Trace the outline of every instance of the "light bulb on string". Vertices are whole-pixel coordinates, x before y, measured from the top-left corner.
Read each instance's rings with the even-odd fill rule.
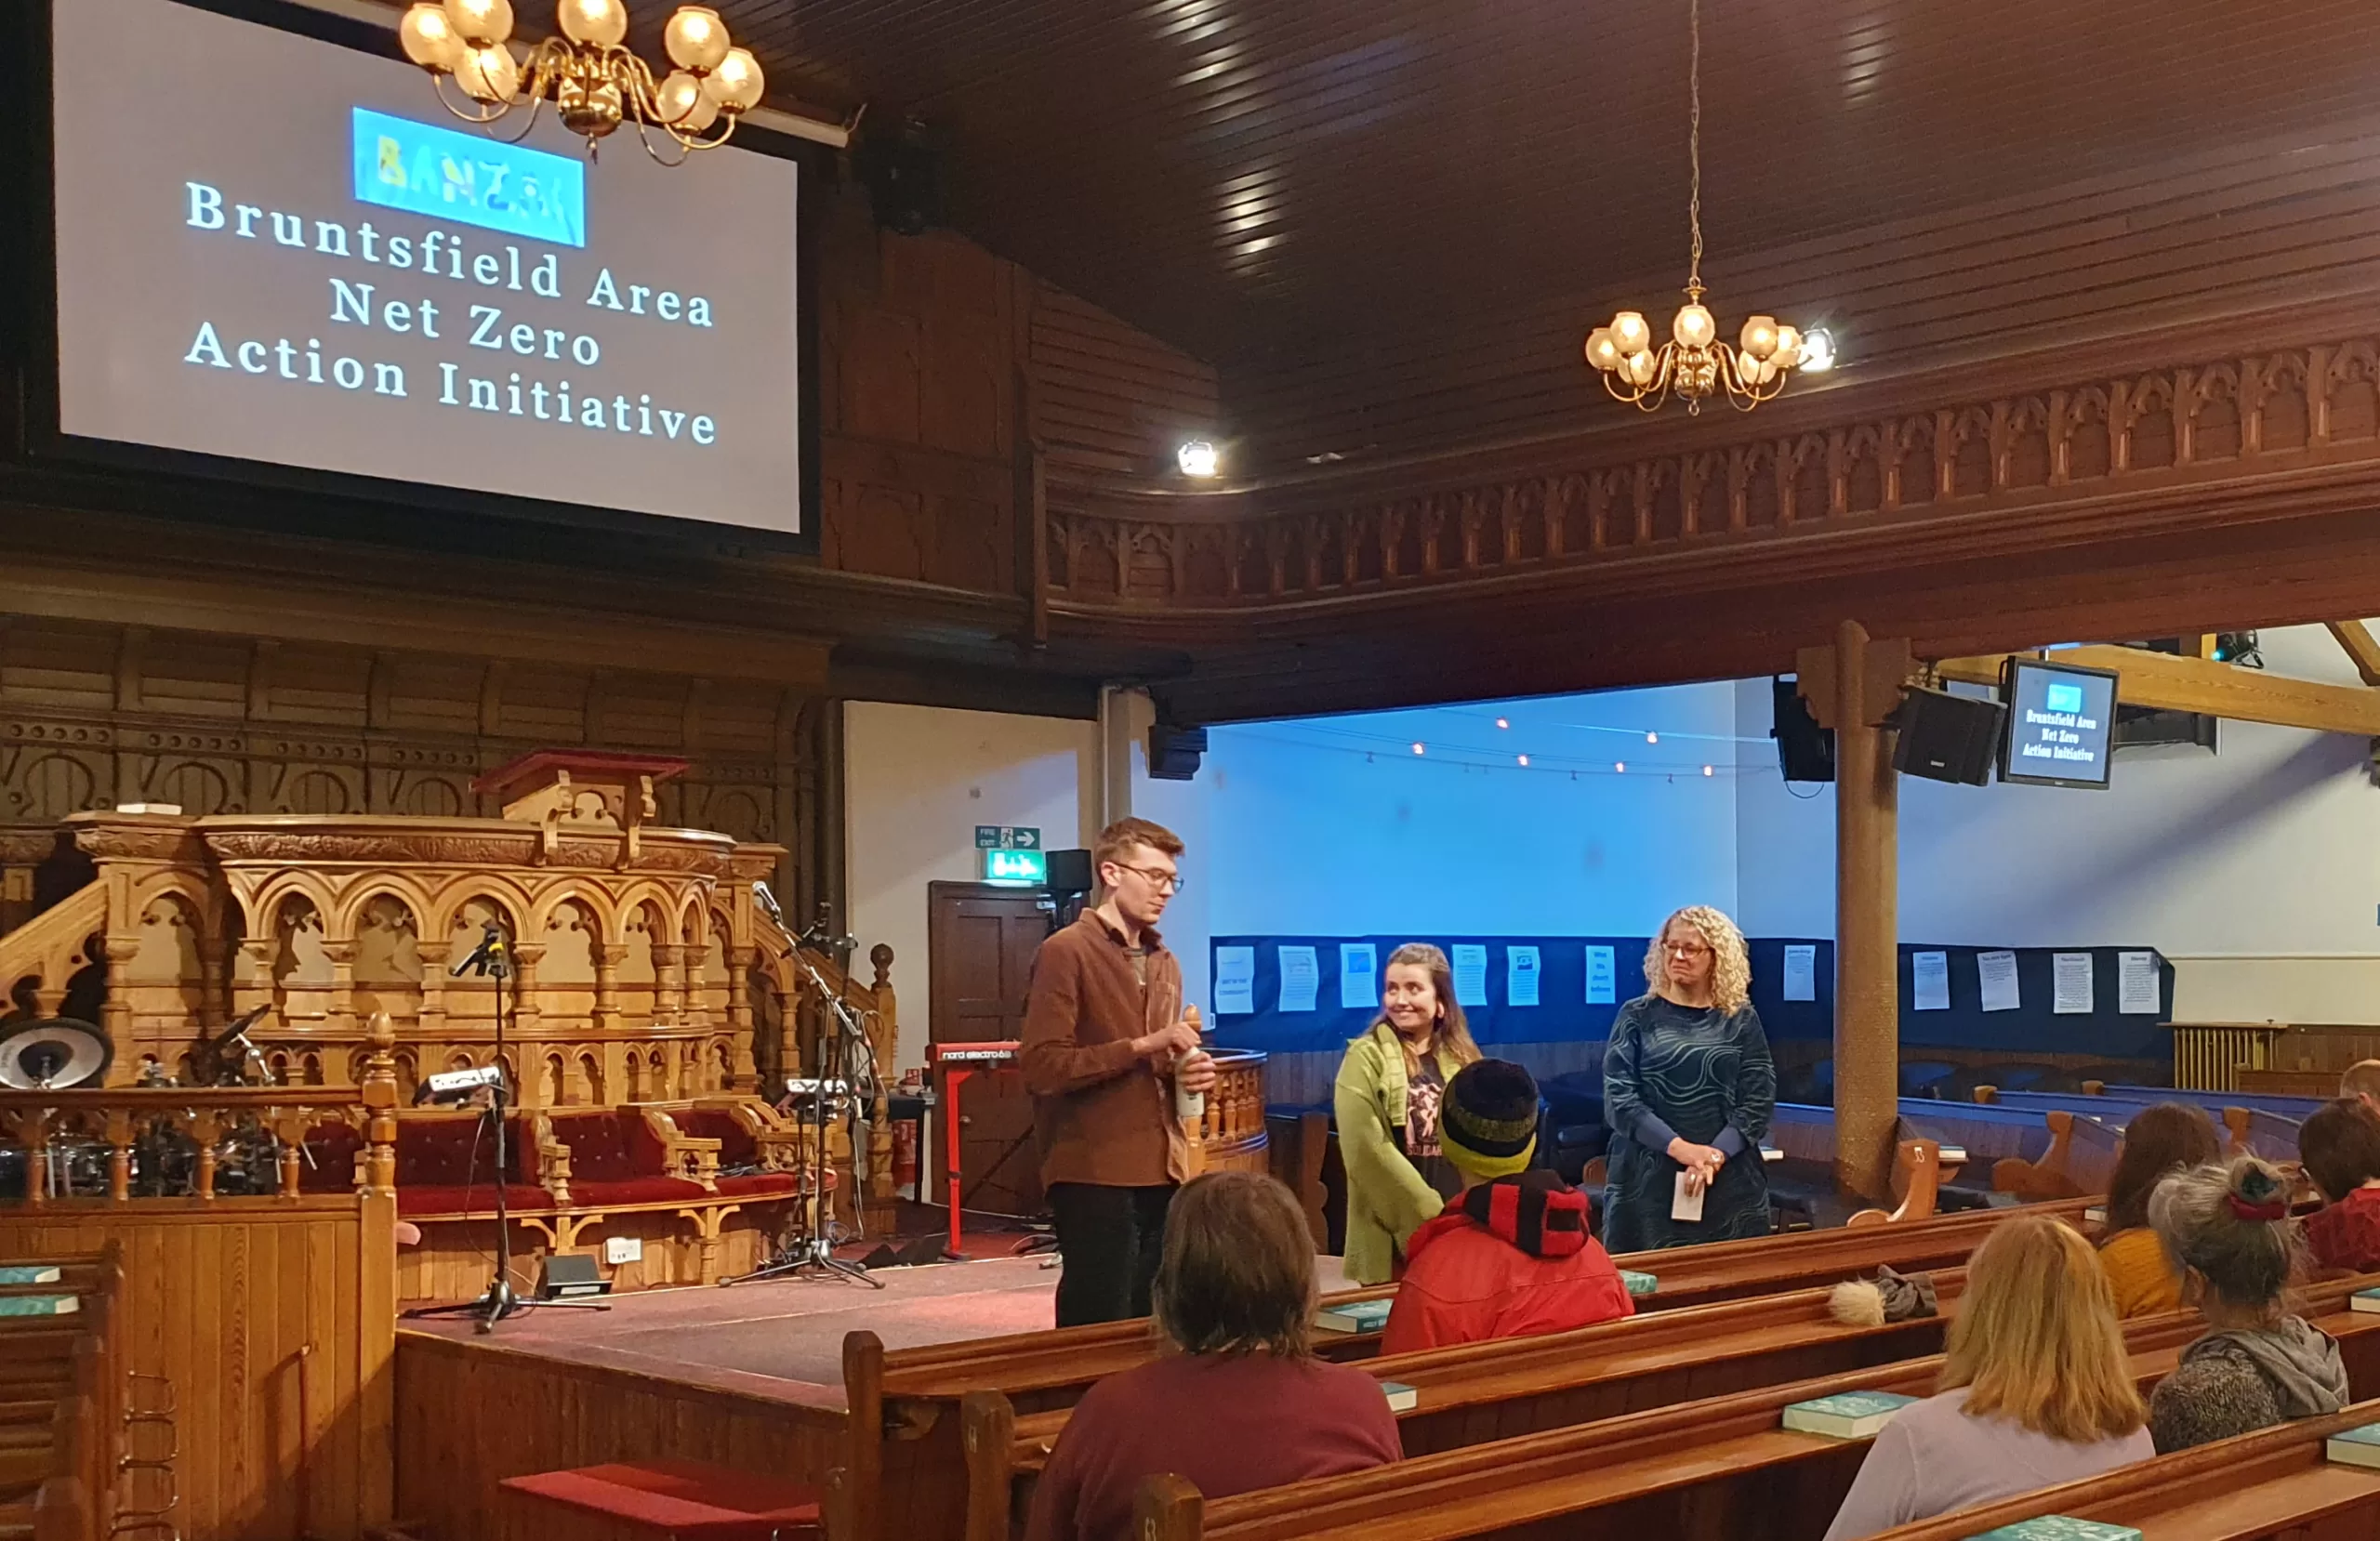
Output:
[[[1417,757],[1424,755],[1425,751],[1424,744],[1416,742],[1411,744],[1411,753]]]
[[[1529,757],[1524,753],[1517,757],[1519,766],[1526,768],[1530,764]]]
[[[1624,761],[1617,761],[1614,766],[1615,773],[1625,773],[1626,770],[1626,766]]]
[[[1501,730],[1509,730],[1510,725],[1507,718],[1501,717],[1496,719],[1496,727]]]
[[[1712,766],[1706,764],[1701,769],[1701,774],[1707,778],[1714,776],[1714,770]]]
[[[1648,744],[1658,744],[1660,740],[1657,731],[1646,731],[1646,740]]]

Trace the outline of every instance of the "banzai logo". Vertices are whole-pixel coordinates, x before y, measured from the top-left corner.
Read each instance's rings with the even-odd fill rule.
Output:
[[[2053,713],[2080,713],[2084,707],[2084,693],[2081,685],[2069,682],[2052,682],[2044,688],[2044,708]]]
[[[353,197],[364,203],[575,247],[586,245],[584,166],[575,160],[359,108],[352,111]]]

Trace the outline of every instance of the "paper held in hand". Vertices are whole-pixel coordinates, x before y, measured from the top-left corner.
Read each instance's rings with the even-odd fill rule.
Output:
[[[1672,1216],[1673,1220],[1686,1222],[1699,1222],[1702,1219],[1705,1193],[1699,1189],[1689,1192],[1689,1173],[1682,1171],[1676,1175]]]

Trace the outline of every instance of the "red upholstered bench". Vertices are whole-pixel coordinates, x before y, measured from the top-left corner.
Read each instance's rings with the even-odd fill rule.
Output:
[[[548,1115],[552,1136],[570,1154],[568,1191],[574,1205],[593,1206],[697,1201],[708,1195],[701,1183],[677,1174],[671,1152],[640,1110],[631,1108],[584,1112],[555,1110]]]
[[[663,1459],[520,1476],[502,1481],[498,1509],[500,1541],[544,1541],[565,1535],[573,1541],[817,1541],[824,1536],[820,1491],[800,1483],[691,1460]]]
[[[718,1166],[723,1168],[764,1166],[767,1158],[757,1132],[746,1123],[747,1116],[724,1107],[694,1107],[672,1111],[668,1115],[675,1127],[689,1137],[719,1140]],[[721,1195],[758,1197],[791,1194],[800,1187],[797,1172],[782,1170],[759,1170],[715,1178],[714,1187]],[[832,1189],[834,1175],[831,1169],[825,1172],[826,1187]]]

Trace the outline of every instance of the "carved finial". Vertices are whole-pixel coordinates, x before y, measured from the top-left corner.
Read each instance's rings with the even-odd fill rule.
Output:
[[[872,948],[869,955],[874,970],[874,987],[881,991],[889,982],[889,973],[894,958],[893,949],[887,943],[879,942]]]

